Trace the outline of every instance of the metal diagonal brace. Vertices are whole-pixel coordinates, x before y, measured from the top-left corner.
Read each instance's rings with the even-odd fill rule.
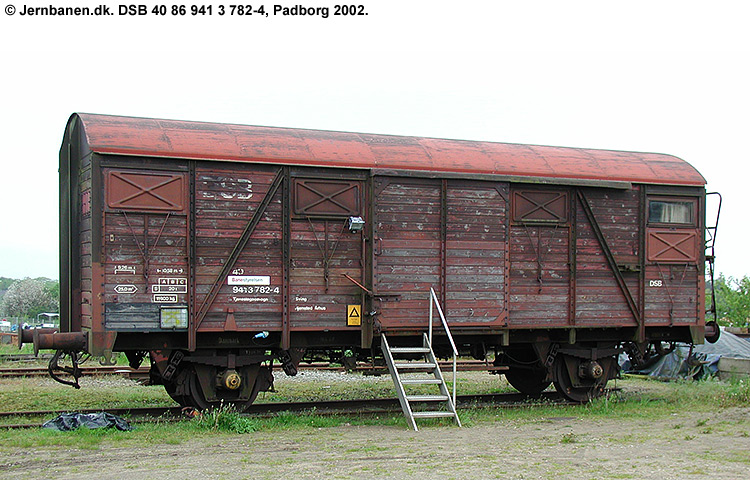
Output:
[[[204,319],[219,292],[224,281],[229,273],[236,263],[240,255],[260,221],[264,213],[284,179],[283,169],[280,169],[277,173],[272,182],[268,191],[251,218],[226,261],[221,272],[216,278],[208,294],[204,299],[194,319],[192,330],[194,334]]]
[[[606,259],[610,268],[634,318],[638,325],[638,341],[645,341],[644,323],[639,310],[627,285],[618,267],[615,259],[604,236],[600,226],[594,215],[590,205],[585,195],[581,189],[577,189],[577,195],[583,208],[585,214],[588,219],[597,239],[601,246]]]

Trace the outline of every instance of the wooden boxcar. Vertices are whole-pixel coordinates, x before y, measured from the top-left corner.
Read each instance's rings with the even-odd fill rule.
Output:
[[[404,345],[427,328],[430,287],[436,291],[460,351],[482,359],[489,353],[517,389],[534,394],[553,382],[568,398],[581,399],[596,395],[617,371],[615,356],[626,350],[636,364],[673,342],[702,343],[706,333],[704,287],[705,179],[686,162],[669,155],[133,118],[74,113],[68,124],[60,153],[61,333],[37,335],[37,346],[71,352],[84,351],[108,361],[114,352],[125,352],[133,365],[150,355],[153,381],[162,383],[178,402],[203,407],[222,400],[245,405],[273,382],[266,361],[277,358],[292,375],[301,358],[318,355],[335,358],[343,352],[362,358],[375,353],[382,332]]]

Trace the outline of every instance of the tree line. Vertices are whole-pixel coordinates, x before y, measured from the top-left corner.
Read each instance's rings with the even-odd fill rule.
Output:
[[[14,317],[36,318],[39,313],[48,312],[59,312],[60,287],[59,281],[46,278],[35,278],[13,279],[5,277],[0,277],[0,312],[3,316]]]
[[[721,275],[714,281],[714,288],[716,295],[716,304],[718,323],[723,326],[744,327],[750,327],[750,277],[745,276],[741,279],[737,279]],[[707,308],[710,308],[710,283],[707,287]]]

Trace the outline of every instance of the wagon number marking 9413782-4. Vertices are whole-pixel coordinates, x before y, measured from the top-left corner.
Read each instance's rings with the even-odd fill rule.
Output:
[[[280,287],[276,286],[232,286],[232,293],[237,294],[276,294],[280,293]]]

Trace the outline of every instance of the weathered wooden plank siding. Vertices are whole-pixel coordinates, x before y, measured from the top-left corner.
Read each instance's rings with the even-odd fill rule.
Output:
[[[699,302],[698,294],[699,290],[700,273],[696,265],[686,264],[661,265],[647,265],[646,270],[646,287],[645,291],[646,305],[645,317],[647,325],[662,325],[695,324]]]
[[[290,280],[291,296],[290,326],[294,330],[305,330],[325,328],[338,329],[346,326],[347,305],[359,305],[361,301],[361,289],[343,275],[347,275],[361,283],[361,234],[351,234],[346,227],[347,220],[338,218],[327,220],[301,218],[293,220],[291,225],[292,239]],[[326,259],[328,263],[327,273],[325,266]]]
[[[505,273],[504,253],[507,236],[505,224],[507,212],[506,202],[500,191],[508,198],[508,184],[454,184],[449,181],[447,195],[446,267],[446,283],[447,287],[445,311],[450,324],[465,326],[483,326],[502,323],[501,315],[504,309]]]
[[[623,265],[638,265],[640,252],[639,235],[640,230],[639,223],[639,209],[640,187],[636,184],[631,190],[592,189],[586,190],[586,195],[604,236],[618,264]]]
[[[196,276],[196,309],[202,304],[245,228],[269,190],[277,169],[254,165],[214,165],[206,164],[196,167]],[[231,310],[237,328],[241,330],[280,330],[283,304],[281,295],[283,279],[281,275],[282,255],[282,218],[281,193],[279,189],[270,203],[238,259],[230,275],[242,277],[268,277],[268,281],[253,285],[243,284],[230,285],[227,279],[223,280],[220,290],[200,327],[202,331],[224,329],[228,314]]]
[[[188,301],[187,288],[187,217],[183,214],[124,212],[109,209],[105,214],[104,237],[104,320],[107,328],[123,331],[132,330],[154,330],[159,328],[158,317],[159,303],[154,301],[156,292],[152,289],[166,279],[182,279],[179,292],[172,293],[174,301],[169,303],[186,305]]]
[[[576,299],[575,326],[602,326],[611,327],[636,325],[636,321],[606,259],[604,252],[580,203],[576,200],[575,218],[576,222]],[[618,264],[637,265],[639,252],[639,228],[638,221],[639,199],[637,191],[587,190],[586,195],[594,215],[609,247]],[[622,273],[635,302],[638,303],[639,273]]]
[[[428,294],[430,288],[440,289],[441,264],[440,255],[441,233],[441,185],[439,181],[404,180],[392,181],[377,197],[375,207],[375,230],[377,254],[375,258],[374,286],[377,293],[402,295],[399,302],[381,302],[379,320],[385,328],[413,327],[424,328],[429,318]]]
[[[511,327],[550,327],[563,326],[568,325],[570,277],[568,262],[568,227],[563,225],[549,226],[532,225],[511,225],[510,240],[510,290],[509,323]]]
[[[73,316],[79,315],[82,326],[90,328],[92,324],[92,303],[94,299],[92,292],[93,285],[92,276],[92,242],[93,238],[92,225],[92,212],[91,208],[92,196],[92,180],[91,155],[86,155],[81,162],[81,168],[78,178],[79,185],[78,190],[81,196],[80,212],[78,229],[80,246],[79,245],[80,271],[80,298],[76,298],[76,292],[72,294],[73,303],[72,308]],[[77,248],[73,244],[72,248]]]

